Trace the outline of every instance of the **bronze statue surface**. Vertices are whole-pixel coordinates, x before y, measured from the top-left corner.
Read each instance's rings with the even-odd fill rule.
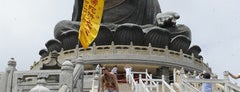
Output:
[[[103,17],[102,23],[112,23],[119,24],[128,23],[132,23],[141,25],[148,24],[155,24],[156,22],[155,16],[159,13],[161,12],[158,0],[105,0],[105,3]],[[83,0],[75,0],[74,8],[72,17],[72,21],[80,21],[81,12],[82,10]]]

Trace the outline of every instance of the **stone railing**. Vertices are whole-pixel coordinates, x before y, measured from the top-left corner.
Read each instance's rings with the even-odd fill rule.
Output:
[[[14,72],[13,82],[12,86],[15,86],[16,89],[13,89],[13,92],[19,92],[17,91],[24,92],[28,92],[32,88],[37,85],[37,80],[40,78],[42,78],[46,80],[46,85],[44,86],[46,86],[51,90],[54,92],[58,91],[61,79],[60,81],[59,77],[60,78],[61,71],[59,70],[40,70],[38,71],[18,71]]]
[[[95,91],[98,86],[98,79],[101,73],[100,74],[100,69],[99,67],[94,70],[90,70],[84,71],[84,64],[81,58],[80,59],[76,59],[71,62],[72,61],[65,61],[62,65],[62,66],[60,70],[41,70],[21,71],[17,71],[16,68],[16,61],[13,59],[8,62],[8,66],[6,70],[6,72],[0,72],[0,81],[1,83],[0,88],[0,92],[35,92],[39,87],[37,86],[45,87],[43,88],[52,92],[80,92],[93,90],[93,87]],[[93,81],[91,80],[95,80],[94,83],[94,88],[93,85]],[[83,82],[84,79],[84,84]]]
[[[168,90],[170,92],[176,92],[173,88],[173,86],[168,84],[165,80],[164,75],[162,75],[162,79],[154,79],[152,78],[152,74],[148,74],[148,73],[147,69],[146,72],[131,72],[131,75],[129,75],[129,79],[128,81],[130,85],[131,83],[131,89],[135,91],[136,92],[166,92],[166,90]],[[138,82],[134,79],[134,75],[139,75],[138,80]],[[161,90],[159,89],[160,85],[158,84],[161,84]],[[142,77],[145,76],[144,78]],[[165,89],[166,87],[167,89]]]
[[[175,68],[174,73],[178,73],[179,74],[174,74],[174,83],[176,86],[180,91],[181,92],[201,92],[202,83],[211,83],[212,87],[212,92],[224,92],[222,91],[227,92],[240,92],[240,87],[235,84],[231,83],[228,76],[226,72],[224,72],[224,79],[217,79],[217,76],[215,75],[213,75],[211,79],[199,79],[195,78],[198,76],[195,74],[189,74],[191,73],[185,74],[185,73],[183,69],[182,67],[182,69],[178,71],[179,70],[176,70]],[[177,71],[179,72],[176,72]]]
[[[134,78],[134,73],[130,73],[132,74],[128,75],[129,79],[128,78],[128,82],[131,86],[131,90],[135,90],[135,92],[137,92],[138,88],[138,86],[137,88],[138,83]]]
[[[85,62],[90,64],[103,63],[110,63],[106,61],[112,60],[111,61],[111,63],[131,62],[136,63],[141,63],[145,64],[147,63],[163,65],[169,65],[177,67],[183,67],[188,68],[192,70],[200,71],[202,70],[211,71],[211,68],[209,68],[208,64],[203,63],[202,58],[195,58],[193,54],[192,55],[184,54],[181,49],[178,53],[177,51],[169,50],[167,46],[165,47],[167,48],[159,48],[151,47],[151,45],[147,46],[143,46],[125,45],[115,45],[113,44],[111,45],[96,46],[94,45],[86,49],[81,48],[77,48],[69,50],[63,51],[63,50],[58,53],[59,54],[58,58],[58,62],[62,63],[67,59],[75,59],[79,57],[82,57]],[[40,65],[41,67],[43,63],[45,63],[49,62],[50,58],[50,56],[43,58],[38,62],[35,62],[33,66],[32,65],[32,69],[39,69]]]
[[[63,90],[67,88],[69,92],[73,92],[73,77],[72,79],[73,73],[73,64],[69,61],[64,62],[62,65],[62,69],[60,70],[40,70],[22,71],[17,71],[16,66],[16,62],[14,59],[10,59],[12,60],[8,61],[8,66],[5,73],[0,72],[0,83],[1,81],[0,90],[1,88],[0,92],[31,92],[37,90],[38,90],[39,87],[38,86],[40,85],[46,89],[52,92],[63,92],[60,90]],[[45,81],[40,81],[43,80]],[[79,91],[74,91],[77,92]]]

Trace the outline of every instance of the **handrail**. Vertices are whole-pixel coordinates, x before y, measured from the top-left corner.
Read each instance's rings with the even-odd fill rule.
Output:
[[[232,83],[229,82],[227,83],[230,88],[231,86],[231,88],[236,90],[239,91],[240,91],[240,87]]]
[[[202,92],[200,91],[199,90],[188,83],[184,81],[181,83],[186,87],[187,87],[194,92]]]
[[[172,92],[177,92],[164,80],[161,82],[164,83],[168,89]]]
[[[130,73],[137,74],[145,74],[145,72],[132,72]]]
[[[204,82],[213,83],[226,83],[224,79],[195,79],[190,78],[186,79],[183,79],[183,81],[190,83],[206,83]]]
[[[93,55],[100,54],[119,54],[124,53],[129,54],[133,54],[133,52],[141,53],[138,55],[148,55],[152,56],[159,55],[163,55],[167,57],[165,58],[179,58],[181,62],[189,62],[193,65],[198,67],[186,66],[192,68],[195,70],[201,71],[203,69],[207,70],[207,71],[212,69],[208,66],[209,65],[203,63],[202,59],[200,59],[193,56],[195,55],[191,55],[181,52],[183,51],[177,51],[171,50],[166,47],[164,48],[160,48],[148,46],[142,46],[124,45],[117,45],[111,44],[113,45],[109,45],[93,46],[88,48],[84,50],[81,48],[77,48],[74,50],[75,49],[67,50],[63,51],[63,50],[59,52],[59,56],[60,58],[63,54],[64,56],[67,55],[63,53],[68,52],[72,52],[73,50],[73,53],[66,53],[69,54],[74,54],[78,53],[80,57],[81,56],[90,55],[95,54]],[[45,57],[45,58],[40,59],[40,62],[42,62],[46,61],[49,57]],[[175,63],[175,62],[169,61],[163,61],[166,62]],[[177,64],[181,64],[182,66],[182,63],[176,62],[176,63]],[[90,63],[96,63],[94,62],[87,62]],[[60,62],[64,61],[62,60],[58,61]],[[199,66],[199,64],[202,64],[202,66]],[[98,48],[102,48],[103,49],[98,49]],[[32,65],[35,66],[36,66],[36,64]],[[104,48],[104,52],[103,50]],[[99,62],[101,62],[100,60]],[[158,63],[157,61],[156,63]],[[38,63],[37,65],[39,65]],[[176,56],[178,57],[175,57]]]
[[[229,85],[226,87],[229,87],[238,91],[240,91],[240,87],[230,82],[226,82],[225,79],[183,79],[184,82],[191,83],[202,83],[206,82],[211,83],[216,83],[225,85]]]
[[[156,92],[159,92],[159,82],[163,82],[162,83],[163,88],[165,84],[167,88],[172,92],[177,92],[164,80],[164,76],[163,75],[162,79],[152,79],[152,75],[150,73],[149,75],[146,69],[146,72],[131,72],[130,79],[131,79],[130,82],[132,82],[133,80],[132,87],[132,91],[133,89],[133,85],[134,87],[135,88],[137,88],[137,84],[134,79],[133,76],[134,78],[134,74],[139,74],[139,84],[140,88],[145,88],[143,89],[144,91],[145,92],[150,92],[149,89],[149,87],[152,92],[152,88],[156,88]],[[145,78],[143,80],[142,78],[142,74],[145,74]],[[164,92],[164,90],[166,89],[162,88],[162,92]],[[135,90],[135,92],[139,92],[140,90],[139,91],[135,89]],[[148,84],[149,82],[150,84],[150,85]],[[145,84],[144,82],[145,80]]]
[[[142,79],[140,74],[139,81],[140,86],[141,85],[145,92],[150,92],[146,85],[144,84]]]
[[[158,83],[155,82],[161,82],[165,85],[166,85],[167,88],[173,92],[174,92],[176,91],[172,88],[171,87],[165,80],[161,79],[142,79],[142,81],[150,81],[151,82],[152,81],[154,85],[154,86],[158,86]],[[151,87],[153,86],[148,86]]]
[[[133,91],[135,87],[135,91],[137,87],[137,83],[134,78],[134,73],[131,73],[129,76],[129,83],[131,84],[131,88]]]
[[[176,82],[181,83],[179,84],[185,87],[189,87],[188,88],[195,91],[200,92],[199,89],[198,89],[193,85],[189,84],[192,83],[209,83],[217,85],[215,86],[218,87],[217,90],[221,90],[227,92],[232,91],[236,90],[234,91],[238,91],[240,92],[240,86],[234,84],[230,82],[230,81],[227,74],[226,73],[225,71],[224,74],[224,79],[218,79],[215,77],[214,77],[211,79],[198,79],[194,78],[196,77],[196,74],[193,74],[194,77],[189,78],[187,77],[192,75],[187,74],[187,75],[185,74],[183,68],[180,71],[180,75],[175,72],[177,70],[173,70],[175,71],[173,72],[177,74],[173,74],[176,79],[176,77],[180,78],[180,81],[176,81],[175,79],[176,84],[175,82],[176,85],[178,83]],[[187,91],[183,89],[182,91]],[[217,89],[213,90],[214,91]],[[180,87],[179,89],[181,89]]]

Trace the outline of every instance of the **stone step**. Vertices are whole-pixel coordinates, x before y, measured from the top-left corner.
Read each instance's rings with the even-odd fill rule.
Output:
[[[135,92],[131,90],[131,85],[127,83],[119,83],[119,91],[122,92]]]

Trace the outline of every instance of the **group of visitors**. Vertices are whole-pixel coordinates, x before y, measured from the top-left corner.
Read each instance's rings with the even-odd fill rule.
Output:
[[[111,69],[105,66],[102,67],[102,73],[103,73],[101,77],[100,82],[101,87],[100,88],[100,92],[119,92],[119,89],[117,79],[117,71],[118,69],[116,64],[112,69],[113,70],[109,70]],[[205,82],[207,83],[202,83],[202,92],[212,92],[212,85],[213,84]],[[129,77],[131,73],[132,69],[132,68],[129,64],[125,65],[124,69],[126,73],[126,81],[129,81]],[[199,78],[202,79],[211,79],[211,74],[205,71],[204,71],[200,73],[199,74]],[[234,75],[231,73],[227,71],[227,74],[231,77],[235,79],[236,79],[240,78],[240,74]]]
[[[212,92],[212,84],[210,83],[203,83],[202,86],[202,92]],[[203,71],[203,72],[199,74],[199,77],[202,79],[210,79],[211,77],[210,73],[208,73],[205,71]],[[240,74],[234,75],[228,71],[226,71],[229,76],[235,79],[236,79],[240,78]]]
[[[119,92],[119,89],[117,79],[117,69],[118,71],[117,65],[114,65],[114,66],[111,71],[110,68],[105,66],[102,67],[102,74],[100,80],[100,87],[101,85],[100,89],[100,92]],[[124,68],[126,72],[126,79],[128,82],[129,76],[131,72],[132,67],[130,65],[126,65]]]
[[[212,84],[210,83],[204,82],[206,83],[202,83],[202,92],[212,92]],[[205,71],[201,72],[199,75],[200,79],[210,79],[211,77],[210,73],[209,73]]]

